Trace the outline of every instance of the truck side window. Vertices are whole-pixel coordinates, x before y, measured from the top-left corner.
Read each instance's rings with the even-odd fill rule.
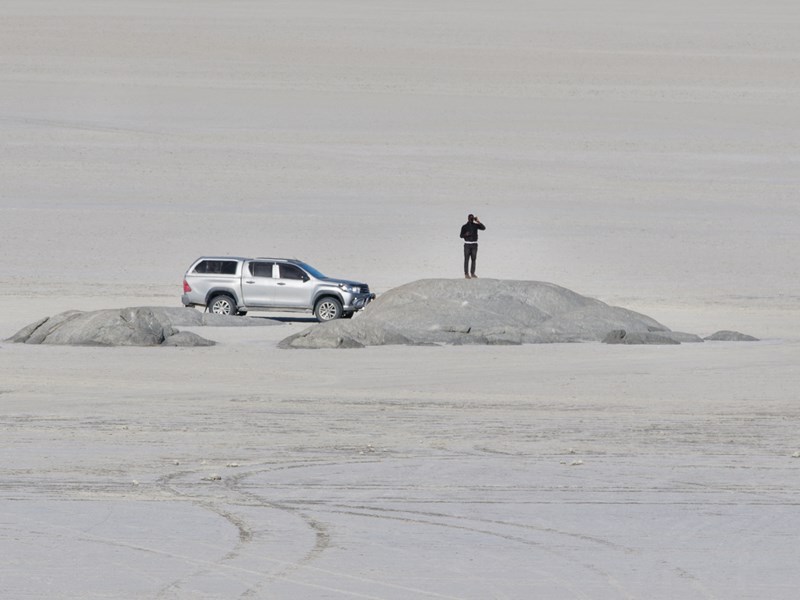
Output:
[[[195,267],[194,272],[199,273],[214,274],[236,275],[237,261],[215,260],[203,260]]]
[[[280,264],[280,274],[281,278],[286,279],[291,279],[302,280],[306,279],[306,275],[302,270],[295,266],[286,264]]]
[[[273,263],[259,262],[251,263],[251,268],[254,276],[259,277],[272,278],[273,267]]]
[[[235,275],[237,270],[237,262],[233,261],[220,261],[221,265],[220,272],[226,275]]]

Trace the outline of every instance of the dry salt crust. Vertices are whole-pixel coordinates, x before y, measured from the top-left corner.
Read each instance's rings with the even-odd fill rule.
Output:
[[[459,228],[470,211],[484,221],[477,273],[501,280],[547,281],[701,336],[732,328],[763,340],[650,346],[579,344],[422,347],[388,346],[357,350],[281,351],[277,343],[313,324],[294,315],[271,327],[186,327],[218,345],[200,348],[78,347],[0,343],[0,597],[11,598],[213,598],[721,598],[794,600],[797,588],[800,351],[800,216],[797,202],[800,118],[800,6],[781,2],[700,5],[683,0],[646,7],[590,2],[402,3],[113,2],[5,0],[0,7],[0,340],[48,314],[136,306],[179,306],[183,270],[200,254],[298,256],[331,275],[366,280],[380,295],[409,281],[461,276]]]

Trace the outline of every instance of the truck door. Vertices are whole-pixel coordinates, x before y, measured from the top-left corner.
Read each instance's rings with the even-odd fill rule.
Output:
[[[242,281],[242,291],[244,303],[248,306],[270,306],[275,304],[275,291],[277,284],[277,280],[273,275],[277,268],[274,262],[264,261],[252,261],[243,266]]]
[[[284,263],[277,263],[276,266],[279,272],[276,288],[275,305],[283,307],[310,309],[311,305],[314,288],[314,283],[304,271],[295,265]]]

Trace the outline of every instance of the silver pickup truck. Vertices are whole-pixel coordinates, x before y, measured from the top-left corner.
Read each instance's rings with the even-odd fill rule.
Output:
[[[182,302],[185,306],[205,306],[213,313],[233,315],[243,315],[251,310],[312,312],[320,322],[352,316],[354,312],[363,308],[376,296],[370,292],[367,284],[346,280],[329,278],[304,262],[294,259],[268,258],[219,257],[202,257],[195,260],[184,275]]]

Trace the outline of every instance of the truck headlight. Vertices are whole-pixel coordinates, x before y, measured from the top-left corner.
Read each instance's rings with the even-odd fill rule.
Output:
[[[359,286],[354,286],[347,284],[339,284],[339,287],[344,291],[349,293],[353,293],[357,294],[360,293],[361,289]]]

